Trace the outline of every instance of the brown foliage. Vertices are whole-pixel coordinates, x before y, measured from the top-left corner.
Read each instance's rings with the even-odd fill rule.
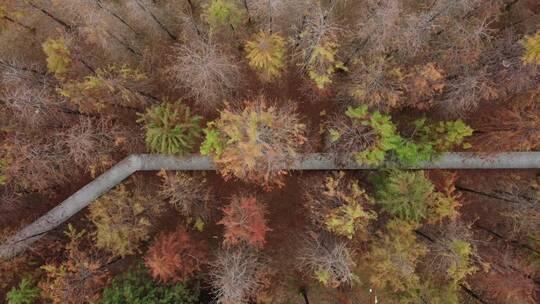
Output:
[[[7,161],[7,167],[5,173],[13,182],[13,184],[28,190],[42,192],[51,192],[51,188],[64,185],[82,173],[89,172],[95,176],[96,171],[107,168],[111,165],[113,153],[119,150],[128,149],[127,145],[122,144],[127,133],[109,120],[100,118],[95,119],[84,117],[69,121],[76,123],[71,126],[48,133],[48,137],[44,137],[40,130],[22,132],[18,130],[8,133],[7,139],[4,143],[1,157],[5,157]]]
[[[509,235],[518,240],[522,240],[526,243],[540,239],[540,177],[535,177],[524,174],[515,173],[513,174],[507,174],[497,179],[496,188],[495,192],[497,196],[503,198],[505,201],[499,213],[503,216],[508,224]]]
[[[267,189],[283,185],[283,177],[287,172],[284,167],[293,163],[298,152],[306,140],[305,135],[305,125],[301,123],[295,107],[290,105],[281,107],[270,105],[264,97],[260,97],[253,101],[246,101],[243,107],[234,107],[230,106],[221,111],[220,116],[216,121],[212,122],[209,128],[211,132],[217,131],[217,136],[219,143],[209,142],[209,136],[201,148],[210,150],[203,153],[212,154],[214,161],[219,168],[223,176],[227,178],[234,176],[241,179],[261,184]]]
[[[0,292],[4,291],[9,285],[21,276],[21,273],[29,271],[31,264],[28,254],[24,254],[8,259],[0,259]],[[1,228],[0,231],[0,242],[4,242],[7,237],[16,231],[16,229]]]
[[[148,104],[148,100],[143,91],[147,84],[147,76],[136,69],[133,69],[125,65],[110,65],[102,69],[97,69],[93,75],[87,76],[81,81],[72,80],[64,82],[58,90],[59,94],[69,99],[70,103],[77,107],[82,112],[95,114],[99,113],[103,114],[110,113],[114,107],[134,108],[139,109]]]
[[[65,185],[75,175],[76,171],[71,163],[65,161],[60,147],[46,138],[29,138],[20,132],[16,132],[9,135],[8,139],[3,146],[3,156],[8,160],[8,165],[4,171],[10,183],[24,189],[43,193],[52,192],[52,188],[59,185]]]
[[[348,88],[349,94],[361,103],[381,110],[385,110],[398,107],[403,103],[402,98],[404,87],[405,74],[400,66],[391,57],[381,56],[375,56],[364,59],[355,60],[351,66],[351,71],[352,83]]]
[[[342,285],[351,285],[357,278],[353,271],[356,265],[354,261],[354,251],[349,248],[346,242],[330,234],[324,232],[320,234],[308,233],[298,258],[299,262],[298,269],[316,279],[322,284],[326,286],[335,288]]]
[[[147,253],[145,259],[145,263],[149,269],[152,276],[164,282],[184,282],[200,270],[206,258],[205,254],[202,249],[201,245],[191,237],[185,229],[180,227],[176,231],[169,233],[159,235],[154,241]]]
[[[534,297],[536,286],[534,280],[529,276],[512,267],[509,267],[494,265],[489,272],[480,276],[477,283],[481,285],[481,289],[496,303],[526,303],[530,304],[537,303]],[[515,261],[510,262],[515,264]]]
[[[189,45],[182,45],[175,48],[175,54],[171,56],[171,63],[167,68],[167,73],[174,83],[174,87],[188,89],[189,96],[195,98],[196,102],[205,109],[210,111],[214,111],[227,99],[233,94],[240,84],[240,68],[231,56],[224,53],[219,47],[214,44],[196,40]]]
[[[422,66],[417,66],[414,70],[408,77],[408,82],[409,82],[407,90],[408,96],[407,104],[406,105],[420,110],[424,110],[430,108],[434,104],[437,97],[440,97],[446,85],[445,83],[444,72],[432,63],[428,63]]]
[[[76,231],[70,226],[66,233],[70,239],[69,243],[66,245],[67,259],[59,265],[49,264],[41,267],[46,271],[47,279],[39,284],[45,296],[50,299],[56,304],[79,304],[91,302],[98,299],[102,288],[105,284],[107,279],[107,272],[103,267],[106,261],[93,249],[83,249],[81,242],[84,235],[84,231],[80,232]]]
[[[476,70],[464,69],[462,75],[448,82],[443,99],[436,103],[446,114],[453,116],[460,116],[476,108],[482,101],[492,101],[498,97],[497,92],[492,82],[488,77],[486,70]]]
[[[224,244],[229,245],[235,245],[241,243],[245,243],[256,248],[262,248],[265,243],[266,233],[271,230],[267,225],[265,217],[266,212],[265,207],[255,196],[245,195],[236,195],[231,198],[229,205],[223,208],[224,218],[217,223],[225,226],[225,235]]]
[[[210,217],[210,205],[214,199],[214,196],[205,178],[198,175],[190,175],[178,172],[174,173],[167,173],[163,171],[159,173],[162,179],[162,186],[159,195],[163,197],[183,215],[189,217],[199,217],[203,220],[207,221]]]
[[[33,79],[24,79],[4,80],[6,85],[0,92],[0,97],[5,103],[5,110],[11,114],[6,121],[15,126],[21,130],[31,130],[41,132],[40,128],[56,127],[61,126],[67,119],[66,114],[62,112],[58,101],[53,95],[52,90],[47,83]],[[25,77],[20,75],[15,76],[11,75],[11,69],[0,75],[2,77]]]
[[[536,90],[524,96],[523,100],[507,105],[498,106],[492,111],[488,111],[480,112],[477,120],[473,123],[473,127],[476,131],[477,135],[473,137],[473,146],[481,151],[527,151],[540,149],[540,105],[537,100],[540,95],[540,90]]]
[[[119,142],[122,138],[122,132],[112,121],[104,119],[99,119],[81,118],[77,124],[66,130],[59,133],[57,143],[64,152],[65,156],[79,168],[84,171],[91,171],[97,167],[107,166],[111,161],[111,155],[119,146]]]

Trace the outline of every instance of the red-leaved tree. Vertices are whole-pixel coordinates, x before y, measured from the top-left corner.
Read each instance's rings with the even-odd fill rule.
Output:
[[[266,233],[271,230],[267,226],[267,222],[265,218],[266,211],[265,207],[262,203],[258,202],[256,197],[251,195],[236,195],[232,197],[229,205],[223,208],[224,216],[218,223],[225,226],[224,245],[235,245],[239,243],[244,242],[256,248],[262,248],[265,243]]]
[[[183,228],[178,228],[176,231],[158,236],[149,249],[145,258],[145,263],[150,270],[151,276],[164,282],[183,282],[195,273],[200,270],[202,265],[206,259],[206,255],[202,248],[201,244],[192,239],[188,232]]]

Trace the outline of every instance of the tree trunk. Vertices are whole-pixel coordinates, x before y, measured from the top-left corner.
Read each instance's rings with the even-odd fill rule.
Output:
[[[46,10],[36,5],[32,2],[31,1],[27,1],[28,4],[35,9],[36,9],[40,11],[44,14],[46,15],[57,23],[61,25],[67,32],[71,31],[73,27],[62,20],[58,18]]]
[[[177,37],[173,34],[171,32],[153,13],[144,6],[140,2],[139,0],[135,0],[135,1],[139,7],[151,17],[158,25],[163,31],[167,33],[167,34],[171,40],[176,41],[177,39]]]

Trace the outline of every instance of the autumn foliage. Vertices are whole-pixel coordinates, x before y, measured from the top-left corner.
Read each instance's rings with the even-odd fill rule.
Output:
[[[504,153],[503,162],[515,152],[527,152],[509,162],[524,165],[540,151],[540,0],[0,0],[0,257],[22,248],[25,254],[0,262],[0,303],[19,304],[46,303],[141,304],[198,303],[236,304],[331,303],[468,304],[472,303],[511,304],[540,303],[540,177],[538,170],[432,170],[441,162],[462,167],[499,166],[497,153]],[[144,164],[129,162],[138,183],[118,184],[86,203],[84,184],[118,183],[118,163],[133,154],[171,171],[150,174]],[[68,245],[63,247],[62,226],[67,221],[84,233],[68,228]],[[38,224],[23,228],[39,218]]]
[[[217,223],[225,227],[224,244],[229,245],[236,245],[240,243],[244,243],[257,248],[261,248],[264,246],[267,232],[270,231],[265,217],[266,213],[266,208],[255,196],[247,195],[234,195],[231,199],[229,204],[223,208],[224,217]]]
[[[299,118],[293,106],[279,107],[272,105],[262,96],[252,101],[246,101],[243,108],[229,106],[220,112],[220,117],[209,124],[205,131],[206,137],[201,146],[201,154],[211,156],[221,172],[226,178],[235,177],[260,184],[267,188],[283,185],[283,177],[286,173],[285,166],[293,163],[295,157],[306,140],[305,135],[305,125],[301,123]]]
[[[183,228],[178,228],[176,231],[169,233],[159,235],[154,241],[147,252],[145,259],[145,263],[149,269],[152,276],[164,282],[184,282],[199,271],[205,261],[206,257],[201,245],[191,237],[187,231]]]
[[[97,247],[106,250],[112,254],[124,257],[138,252],[141,242],[149,239],[152,222],[153,217],[159,213],[160,209],[160,204],[154,201],[149,197],[142,194],[138,191],[128,190],[125,185],[120,185],[101,197],[91,205],[89,218],[96,227],[95,239]]]
[[[376,212],[372,210],[374,201],[358,183],[358,182],[347,177],[343,171],[338,173],[326,175],[323,180],[308,180],[304,196],[305,198],[305,206],[309,210],[312,221],[317,227],[322,228],[337,235],[346,237],[350,239],[356,236],[362,238],[366,237],[369,224],[377,218]]]
[[[167,200],[169,204],[173,206],[179,213],[187,217],[199,218],[205,221],[209,220],[210,216],[210,206],[215,198],[207,182],[206,178],[198,175],[189,175],[181,172],[171,173],[163,171],[157,174],[162,178],[162,184],[159,192],[159,196]]]
[[[269,34],[261,31],[255,38],[255,39],[246,43],[247,58],[249,59],[249,65],[258,72],[260,73],[262,79],[266,81],[270,81],[280,76],[281,73],[285,66],[284,58],[285,56],[285,48],[284,50],[285,43],[284,38],[277,34]]]
[[[70,226],[65,234],[69,237],[69,241],[66,247],[67,256],[65,261],[60,264],[48,264],[41,267],[46,272],[46,280],[41,282],[39,286],[43,291],[44,295],[54,303],[59,304],[67,303],[70,304],[79,304],[91,302],[96,300],[100,297],[100,292],[107,279],[107,271],[102,267],[107,261],[95,250],[86,250],[81,246],[85,231],[78,232]]]

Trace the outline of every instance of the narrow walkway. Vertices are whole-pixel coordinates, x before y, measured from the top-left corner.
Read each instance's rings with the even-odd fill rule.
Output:
[[[129,156],[69,197],[47,213],[9,238],[0,247],[0,258],[7,259],[15,256],[24,251],[45,234],[59,226],[88,205],[98,197],[112,188],[137,171],[173,170],[178,171],[212,171],[216,169],[210,158],[197,156],[186,158],[181,158],[165,155],[143,154]],[[486,154],[462,153],[445,153],[441,158],[434,162],[426,162],[413,167],[404,167],[404,169],[529,169],[540,169],[540,152],[510,152],[508,153]],[[338,162],[336,155],[312,153],[300,156],[298,160],[292,165],[284,168],[290,170],[371,170],[378,167],[358,165],[353,161]]]

